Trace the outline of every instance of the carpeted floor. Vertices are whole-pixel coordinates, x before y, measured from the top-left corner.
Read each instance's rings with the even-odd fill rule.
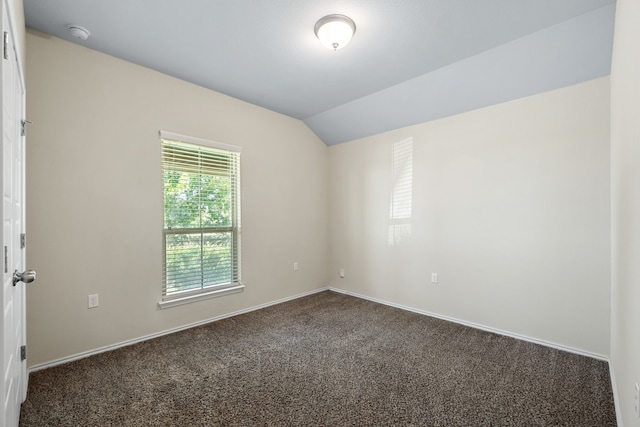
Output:
[[[22,406],[20,426],[455,426],[616,426],[615,415],[607,363],[331,292],[324,292],[314,295],[34,373],[30,377],[27,401]]]

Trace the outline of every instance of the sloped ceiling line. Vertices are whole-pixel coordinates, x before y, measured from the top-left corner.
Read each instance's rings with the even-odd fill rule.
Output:
[[[144,1],[82,0],[24,0],[26,26],[43,33],[52,35],[304,121],[327,145],[331,145],[600,77],[609,74],[611,55],[615,0],[235,0],[162,0]],[[313,33],[314,23],[324,15],[342,13],[356,21],[356,36],[346,48],[333,53],[321,45]],[[92,33],[88,40],[74,39],[67,30],[69,23],[84,26]]]
[[[329,146],[399,128],[437,119],[606,76],[610,74],[615,12],[615,5],[610,5],[524,37],[386,89],[307,118],[303,121]]]

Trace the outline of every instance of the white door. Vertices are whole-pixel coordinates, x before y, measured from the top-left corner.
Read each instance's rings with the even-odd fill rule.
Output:
[[[0,346],[2,362],[1,406],[0,427],[17,427],[19,420],[20,406],[26,397],[27,375],[22,346],[26,345],[25,324],[25,284],[21,281],[14,281],[14,273],[23,274],[25,265],[25,251],[20,237],[24,232],[24,136],[21,128],[24,115],[24,88],[15,49],[13,33],[9,24],[8,10],[5,0],[2,0],[2,54],[0,58],[2,64],[0,73],[2,108],[1,127],[3,143],[2,156],[2,171],[1,175],[3,194],[2,236],[3,244],[1,255],[1,261],[4,274],[2,291],[0,295],[0,307],[2,307],[2,321]]]

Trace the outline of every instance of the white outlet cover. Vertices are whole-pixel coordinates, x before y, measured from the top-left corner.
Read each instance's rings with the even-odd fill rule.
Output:
[[[92,295],[88,295],[88,308],[94,308],[99,306],[99,295],[97,294],[90,294]]]

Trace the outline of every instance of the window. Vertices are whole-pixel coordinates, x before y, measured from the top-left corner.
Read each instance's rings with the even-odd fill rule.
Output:
[[[161,131],[163,183],[163,238],[164,242],[163,261],[163,300],[167,306],[172,302],[185,302],[206,296],[219,295],[241,290],[240,277],[240,198],[239,194],[240,180],[240,148]]]

